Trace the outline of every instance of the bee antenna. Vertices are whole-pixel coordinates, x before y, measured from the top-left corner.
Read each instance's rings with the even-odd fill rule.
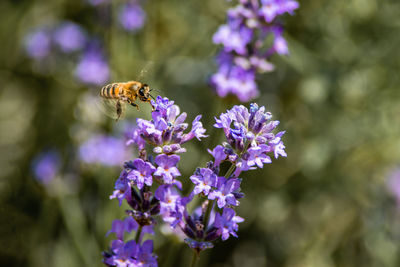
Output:
[[[151,87],[150,92],[154,90],[155,91],[159,93],[160,93],[160,91],[156,89],[152,88]]]

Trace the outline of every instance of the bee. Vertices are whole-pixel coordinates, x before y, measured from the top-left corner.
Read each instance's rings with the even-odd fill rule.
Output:
[[[120,118],[124,111],[124,107],[126,103],[130,104],[131,106],[136,107],[139,111],[139,106],[134,102],[138,99],[143,102],[147,102],[151,104],[151,98],[155,99],[150,93],[152,90],[147,84],[136,81],[128,81],[130,82],[113,83],[107,85],[101,88],[100,96],[109,103],[114,110],[116,117],[116,122]]]

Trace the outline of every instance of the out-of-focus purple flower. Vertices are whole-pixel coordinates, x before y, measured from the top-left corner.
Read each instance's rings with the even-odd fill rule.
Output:
[[[45,28],[39,28],[25,36],[25,49],[29,57],[33,58],[34,59],[42,59],[46,57],[50,52],[51,48],[51,35],[49,30]]]
[[[204,193],[204,195],[208,195],[211,189],[217,185],[217,175],[210,169],[206,168],[203,168],[196,170],[195,174],[190,177],[190,180],[196,185],[193,191],[194,194]]]
[[[84,32],[82,28],[78,24],[71,22],[65,22],[59,26],[55,31],[53,37],[55,43],[59,46],[62,51],[66,53],[73,52],[79,50],[83,48],[86,42],[86,37]]]
[[[170,156],[163,154],[156,156],[155,161],[158,165],[157,169],[154,174],[155,176],[159,176],[163,178],[163,182],[166,184],[171,184],[174,182],[174,178],[181,175],[179,171],[176,167],[176,164],[179,162],[180,158],[178,155],[170,155]]]
[[[79,149],[79,155],[82,160],[87,163],[99,163],[103,165],[110,166],[116,166],[120,165],[129,158],[129,150],[126,146],[124,141],[110,136],[100,135],[96,135],[81,145]]]
[[[101,85],[107,82],[109,78],[110,74],[109,66],[102,53],[100,49],[92,47],[85,51],[78,64],[76,68],[75,73],[76,77],[82,82],[88,84],[97,85]]]
[[[228,204],[229,205],[237,206],[239,205],[239,201],[235,198],[235,193],[239,191],[240,185],[240,180],[235,178],[227,179],[223,177],[219,177],[218,182],[216,186],[216,189],[209,193],[208,198],[212,200],[217,199],[217,204],[219,208],[223,208],[224,207]]]
[[[135,183],[140,190],[145,184],[149,186],[151,186],[153,182],[152,177],[152,175],[156,169],[151,163],[143,161],[142,159],[135,159],[132,163],[132,165],[133,169],[129,172],[127,178]]]
[[[54,178],[57,174],[59,170],[61,162],[60,161],[60,157],[59,153],[53,150],[51,151],[44,152],[35,157],[32,164],[33,170],[33,172],[37,180],[45,185],[49,184]]]
[[[281,55],[285,55],[289,53],[286,41],[282,36],[283,28],[276,22],[276,18],[286,13],[293,14],[293,11],[300,6],[295,0],[275,0],[249,1],[245,0],[240,2],[237,6],[228,10],[227,23],[219,27],[213,38],[214,44],[221,44],[223,48],[217,57],[218,70],[210,79],[211,85],[215,88],[216,92],[220,97],[224,97],[231,93],[235,95],[242,102],[247,102],[257,97],[259,93],[255,80],[257,73],[262,73],[273,70],[274,66],[268,61],[272,54],[277,53]],[[266,47],[265,43],[269,35],[273,35],[274,39],[273,43],[270,47]]]
[[[237,223],[241,223],[245,220],[241,217],[236,215],[234,209],[224,207],[223,212],[221,216],[218,212],[216,215],[214,225],[221,233],[221,239],[224,241],[228,239],[230,235],[237,237],[236,231],[238,230],[238,226]]]
[[[154,147],[152,152],[159,154],[171,154],[182,153],[186,151],[185,149],[181,147],[181,144],[185,143],[195,137],[199,140],[204,137],[205,129],[200,121],[201,115],[198,115],[193,122],[191,131],[187,133],[183,133],[188,128],[188,124],[184,122],[187,115],[186,113],[180,113],[180,108],[167,98],[163,98],[159,95],[156,100],[151,102],[154,109],[152,113],[152,121],[148,121],[143,119],[137,119],[137,123],[138,127],[133,135],[137,139],[139,137]],[[141,142],[139,147],[144,147]],[[128,142],[133,143],[136,141],[134,140]]]
[[[145,22],[146,16],[145,12],[144,11],[137,2],[134,2],[123,5],[120,9],[118,18],[120,23],[125,30],[133,32],[137,31],[142,28]]]

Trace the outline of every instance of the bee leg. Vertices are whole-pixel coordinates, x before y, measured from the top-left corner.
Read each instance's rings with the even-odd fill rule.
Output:
[[[122,113],[122,107],[120,101],[117,101],[116,105],[116,109],[117,115],[116,121],[118,121]]]
[[[136,104],[132,102],[130,104],[134,107],[138,108],[136,109],[139,110],[139,106]]]

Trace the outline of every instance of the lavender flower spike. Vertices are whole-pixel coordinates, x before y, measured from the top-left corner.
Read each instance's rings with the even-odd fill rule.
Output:
[[[188,128],[188,124],[184,122],[186,118],[186,113],[180,113],[180,108],[167,98],[163,98],[159,95],[155,101],[152,100],[152,105],[154,109],[152,113],[152,120],[148,121],[143,119],[137,119],[137,123],[138,127],[132,136],[136,138],[132,142],[138,142],[143,149],[142,141],[138,140],[138,137],[154,147],[152,152],[159,154],[168,154],[166,155],[181,153],[187,151],[181,145],[194,138],[200,139],[206,137],[204,128],[200,120],[201,116],[200,115],[196,117],[192,124],[192,129],[188,134],[183,132]]]
[[[263,0],[259,1],[241,0],[237,6],[228,10],[227,15],[227,23],[220,26],[213,37],[214,44],[221,44],[223,47],[217,58],[218,71],[210,78],[211,85],[215,88],[217,94],[221,97],[225,97],[230,93],[236,96],[242,102],[247,102],[257,97],[259,93],[255,79],[257,73],[262,73],[273,70],[274,66],[268,61],[273,54],[287,55],[289,52],[286,40],[282,37],[283,28],[277,21],[277,17],[286,13],[293,14],[293,11],[300,6],[295,0]],[[273,38],[272,45],[266,45],[269,35]]]
[[[235,176],[237,177],[241,171],[245,171],[257,167],[262,168],[264,164],[271,163],[271,158],[266,154],[273,152],[276,159],[280,156],[286,157],[285,147],[283,143],[282,138],[284,131],[274,134],[272,131],[279,125],[279,121],[273,121],[271,112],[265,112],[265,107],[260,107],[256,104],[251,104],[249,109],[241,105],[235,106],[230,110],[220,115],[220,118],[216,118],[216,122],[214,127],[223,129],[228,142],[224,144],[224,149],[220,148],[215,148],[214,156],[217,162],[228,160],[236,165]],[[222,152],[226,155],[224,159]]]

